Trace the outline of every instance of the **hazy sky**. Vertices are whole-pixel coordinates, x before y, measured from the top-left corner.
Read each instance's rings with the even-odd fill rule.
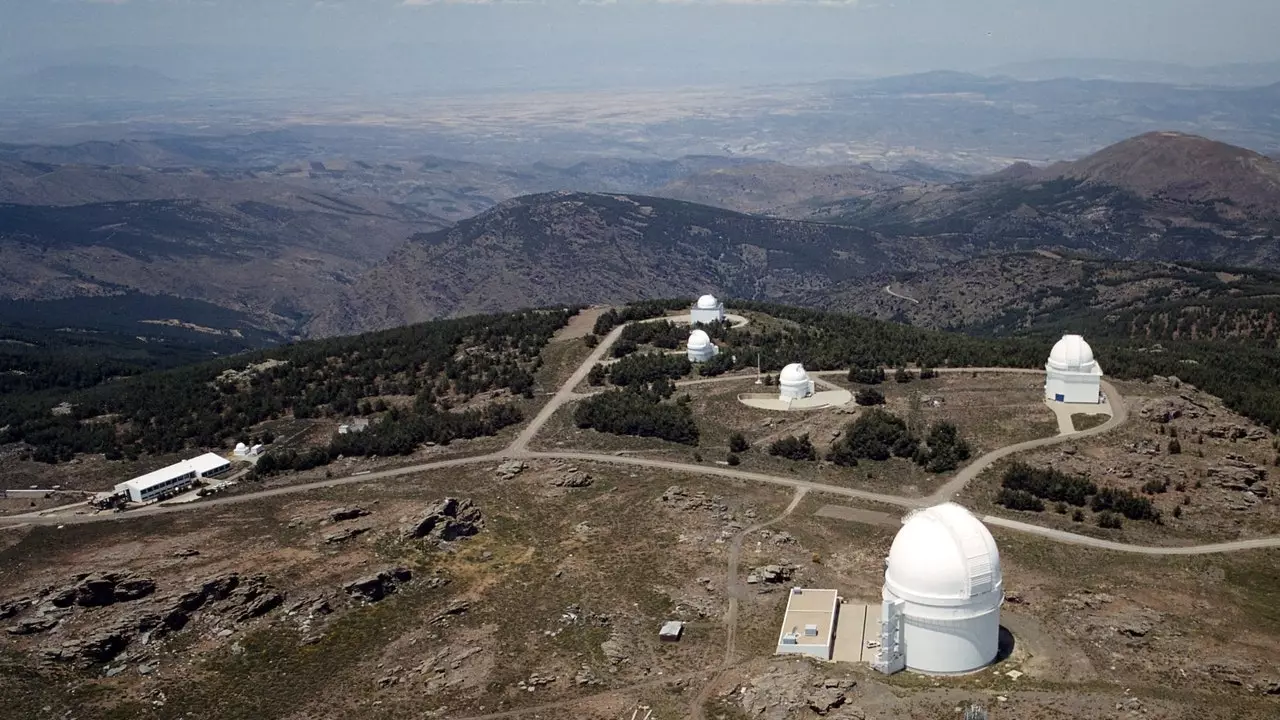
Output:
[[[74,60],[132,61],[177,76],[274,72],[328,79],[348,73],[351,78],[373,77],[387,83],[429,78],[433,83],[480,78],[501,83],[607,81],[612,77],[640,81],[799,80],[935,69],[977,69],[1005,62],[1045,58],[1095,57],[1207,64],[1280,59],[1274,33],[1280,26],[1280,0],[743,0],[499,0],[460,2],[365,0],[0,0],[0,55],[9,71]]]

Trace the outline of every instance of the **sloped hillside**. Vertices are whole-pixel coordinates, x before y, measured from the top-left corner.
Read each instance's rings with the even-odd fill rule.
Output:
[[[892,269],[932,267],[963,256],[963,244],[898,243],[855,228],[750,216],[700,205],[650,197],[577,193],[553,193],[519,198],[447,230],[416,236],[346,290],[335,304],[307,328],[315,335],[339,334],[358,328],[390,327],[434,317],[534,305],[613,302],[714,292],[745,298],[780,300],[811,295],[840,280]]]
[[[987,177],[945,186],[906,187],[827,206],[816,216],[889,234],[918,237],[962,239],[991,252],[1048,248],[1082,251],[1104,257],[1133,260],[1218,262],[1236,265],[1280,267],[1280,249],[1274,235],[1280,228],[1280,164],[1251,151],[1177,133],[1151,133],[1112,146],[1079,161],[1037,169],[1023,163]]]

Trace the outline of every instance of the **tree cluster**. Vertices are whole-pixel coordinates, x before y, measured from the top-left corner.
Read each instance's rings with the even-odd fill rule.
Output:
[[[640,384],[650,384],[662,379],[678,379],[687,376],[692,368],[687,356],[658,353],[642,353],[628,356],[606,367],[609,382],[618,386],[630,386]]]
[[[768,449],[769,454],[775,456],[797,461],[815,461],[818,453],[810,440],[808,433],[800,436],[787,436],[774,441]]]
[[[1015,492],[1025,492],[1037,498],[1054,502],[1064,502],[1077,507],[1084,507],[1091,496],[1098,492],[1097,486],[1087,478],[1077,475],[1069,475],[1053,468],[1037,468],[1021,462],[1015,462],[1005,471],[1001,485],[1003,489]]]
[[[1096,513],[1117,514],[1133,520],[1160,522],[1160,513],[1149,498],[1136,494],[1129,490],[1106,487],[1099,489],[1096,484],[1082,476],[1066,474],[1051,468],[1035,468],[1020,462],[1015,462],[1005,472],[995,502],[1014,510],[1043,511],[1045,501],[1064,503],[1081,508],[1087,505]]]
[[[854,466],[861,460],[884,461],[894,456],[909,459],[933,473],[948,472],[970,457],[972,450],[970,444],[962,438],[954,424],[947,422],[935,423],[922,441],[912,433],[904,420],[882,409],[876,408],[866,413],[847,426],[828,454],[827,459],[839,465]]]
[[[578,404],[574,414],[575,423],[580,428],[615,434],[657,438],[690,445],[698,445],[700,432],[688,403],[663,401],[675,388],[664,380],[660,389],[638,386],[606,391],[591,397]]]

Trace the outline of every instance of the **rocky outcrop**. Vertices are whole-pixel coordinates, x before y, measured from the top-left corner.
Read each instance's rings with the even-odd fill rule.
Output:
[[[372,575],[362,577],[343,586],[343,590],[350,596],[355,599],[370,603],[378,602],[397,591],[398,587],[412,579],[412,573],[409,569],[402,567],[396,567],[381,571]]]
[[[513,478],[527,468],[525,461],[515,459],[505,461],[495,469],[495,475],[500,479],[508,480]]]
[[[483,516],[481,511],[471,500],[448,497],[430,506],[422,517],[411,524],[405,532],[405,539],[417,539],[428,538],[436,541],[447,542],[478,534],[483,526]]]
[[[109,621],[94,626],[83,636],[43,649],[41,655],[45,660],[62,662],[105,663],[114,659],[139,638],[153,639],[182,630],[190,623],[195,612],[202,611],[226,618],[223,622],[242,623],[264,615],[281,606],[285,599],[284,593],[271,586],[265,575],[241,576],[236,572],[209,578],[182,591],[158,596],[121,614],[108,612]],[[76,600],[85,599],[84,607],[105,607],[125,598],[132,599],[153,595],[155,583],[145,579],[94,576],[82,578],[74,587]],[[73,612],[72,608],[60,609],[51,603],[41,616],[56,625],[60,617],[49,617],[51,613],[66,615]],[[66,594],[59,590],[53,595],[61,599]],[[106,603],[109,588],[112,602]]]
[[[137,577],[123,573],[108,573],[102,574],[74,576],[71,583],[63,587],[48,590],[43,593],[45,602],[57,608],[82,607],[106,607],[116,603],[136,601],[151,595],[157,590],[155,581],[148,578]]]
[[[1248,489],[1258,482],[1266,480],[1267,476],[1266,468],[1249,462],[1237,455],[1230,455],[1219,464],[1209,467],[1206,471],[1207,476],[1214,479],[1218,485],[1227,489],[1242,490]]]
[[[41,633],[51,630],[57,626],[60,620],[58,617],[53,617],[45,616],[36,618],[24,620],[13,626],[6,629],[7,632],[12,635],[28,635]]]
[[[369,532],[370,528],[366,527],[352,527],[324,535],[324,543],[329,544],[338,544],[343,543],[365,533]]]
[[[750,584],[760,583],[777,584],[788,582],[793,578],[795,569],[793,566],[782,564],[783,565],[773,564],[755,568],[749,575],[747,581]]]
[[[591,486],[595,481],[591,475],[576,468],[570,468],[566,474],[557,478],[551,482],[554,487],[576,488],[582,488]]]
[[[360,507],[342,507],[331,510],[328,514],[329,521],[335,523],[364,517],[369,515],[370,511]]]

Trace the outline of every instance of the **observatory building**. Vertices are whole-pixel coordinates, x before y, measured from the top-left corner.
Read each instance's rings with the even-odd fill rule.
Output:
[[[784,401],[809,397],[814,394],[814,384],[801,363],[793,363],[784,367],[778,377],[780,392],[779,399]]]
[[[886,674],[904,669],[933,674],[959,674],[981,669],[995,660],[999,649],[1000,609],[1004,596],[998,548],[988,529],[966,509],[951,502],[909,513],[893,542],[886,565],[880,621],[880,643],[873,666]]]
[[[708,294],[700,297],[691,309],[691,324],[708,324],[725,321],[725,313],[723,303],[712,295]]]
[[[690,335],[687,344],[688,358],[690,362],[706,362],[718,354],[719,350],[706,332],[700,329],[694,329]]]
[[[1053,347],[1046,366],[1045,398],[1056,402],[1097,404],[1101,402],[1100,385],[1102,370],[1094,358],[1092,350],[1080,335],[1067,335],[1063,336]]]

